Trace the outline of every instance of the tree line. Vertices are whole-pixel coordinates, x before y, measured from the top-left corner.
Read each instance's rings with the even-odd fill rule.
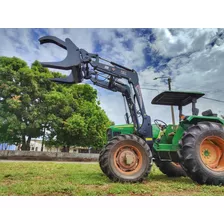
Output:
[[[112,123],[107,116],[104,110],[100,107],[100,103],[97,97],[97,91],[88,84],[69,85],[61,84],[57,84],[51,81],[50,78],[63,77],[62,73],[49,71],[47,68],[42,67],[40,63],[36,61],[29,67],[26,62],[18,58],[0,57],[0,143],[6,143],[18,145],[22,144],[22,150],[30,150],[30,143],[32,138],[42,137],[46,145],[59,147],[60,146],[83,146],[102,147],[106,141],[106,130]]]

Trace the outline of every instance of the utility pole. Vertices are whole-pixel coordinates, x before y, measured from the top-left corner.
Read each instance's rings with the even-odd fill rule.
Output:
[[[173,125],[175,125],[175,121],[174,110],[173,105],[171,105],[171,111],[172,121]],[[171,79],[169,76],[168,81],[168,86],[170,92],[171,90]]]
[[[156,80],[160,78],[163,79],[167,79],[168,81],[168,88],[170,92],[171,90],[171,78],[170,77],[162,76],[160,77],[156,77],[152,80]],[[173,125],[175,125],[175,121],[174,110],[173,105],[171,105],[171,111],[172,121]]]

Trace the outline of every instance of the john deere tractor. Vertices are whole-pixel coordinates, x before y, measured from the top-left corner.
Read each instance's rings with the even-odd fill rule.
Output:
[[[101,152],[99,159],[99,163],[102,170],[112,181],[119,182],[140,182],[147,178],[154,161],[161,171],[169,177],[188,176],[199,184],[218,185],[224,184],[224,120],[220,118],[210,110],[205,111],[199,117],[199,111],[196,107],[197,100],[205,94],[197,92],[166,91],[159,94],[152,100],[152,104],[168,106],[177,106],[179,110],[179,125],[167,124],[161,120],[156,119],[152,125],[150,116],[146,114],[137,72],[132,69],[123,66],[116,63],[105,60],[98,55],[89,53],[85,49],[80,49],[68,38],[64,41],[52,36],[47,36],[39,39],[41,44],[48,43],[53,43],[67,50],[67,56],[62,62],[42,62],[41,64],[46,67],[58,69],[71,70],[71,74],[65,78],[56,78],[51,80],[59,83],[70,84],[74,84],[81,83],[84,79],[88,79],[98,86],[116,92],[120,92],[124,97],[129,110],[132,124],[118,125],[110,127],[107,132],[108,142]],[[183,106],[192,104],[192,115],[183,115]],[[126,79],[126,83],[120,81]]]

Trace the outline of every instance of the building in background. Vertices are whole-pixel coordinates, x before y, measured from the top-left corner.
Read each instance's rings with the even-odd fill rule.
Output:
[[[71,146],[68,151],[64,149],[65,147],[66,146],[61,146],[57,148],[53,146],[51,147],[46,147],[44,144],[43,147],[43,152],[62,152],[79,153],[99,153],[99,150],[95,149],[94,149],[91,147],[83,147]],[[30,151],[36,151],[41,152],[42,143],[42,139],[32,139],[30,143]],[[19,146],[11,145],[13,146],[7,146],[7,150],[17,150],[21,151],[22,144],[17,145]],[[0,144],[0,151],[3,148],[4,151],[6,147],[6,146],[2,146],[2,148]]]
[[[42,139],[32,139],[30,143],[30,151],[37,151],[41,152],[42,143]],[[44,144],[43,147],[43,151],[46,152],[60,152],[60,148],[50,147],[52,148],[46,147]],[[20,145],[16,147],[16,150],[21,150],[22,145],[20,143]]]
[[[33,139],[32,141],[31,139],[30,146],[30,151],[41,151],[42,144],[42,140],[37,139]],[[47,151],[47,150],[44,144],[43,146],[43,151]]]
[[[62,152],[79,153],[98,153],[99,151],[90,147],[77,147],[71,146],[68,152],[66,149],[65,151],[63,146],[57,148],[53,146],[54,147],[46,147],[44,144],[43,147],[43,151],[46,152]],[[41,152],[42,142],[42,140],[40,139],[32,139],[30,143],[30,151],[36,151]],[[19,146],[13,145],[11,145],[7,143],[1,143],[0,146],[0,150],[17,150],[21,151],[22,144],[17,145]]]

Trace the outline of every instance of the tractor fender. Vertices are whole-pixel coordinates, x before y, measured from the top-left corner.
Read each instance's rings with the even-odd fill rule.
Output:
[[[218,117],[212,116],[196,116],[192,115],[194,116],[190,116],[186,118],[186,121],[190,122],[188,123],[196,124],[200,122],[205,121],[220,123],[224,125],[224,120]]]

